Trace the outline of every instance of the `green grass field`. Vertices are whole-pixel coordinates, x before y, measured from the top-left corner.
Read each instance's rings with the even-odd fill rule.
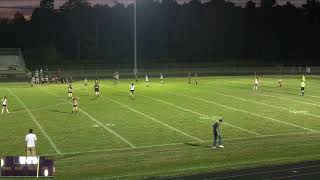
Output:
[[[283,88],[277,88],[277,76],[259,77],[260,85],[257,92],[252,92],[253,77],[242,76],[240,77],[207,77],[199,78],[199,84],[187,85],[187,78],[165,78],[165,84],[160,84],[159,79],[150,79],[150,87],[146,87],[145,83],[141,81],[136,84],[136,94],[133,100],[129,95],[129,88],[130,80],[121,80],[119,85],[112,85],[111,80],[100,80],[101,92],[101,97],[96,99],[93,89],[93,81],[86,87],[80,82],[73,83],[75,95],[80,97],[79,105],[80,111],[75,115],[71,115],[71,104],[67,97],[67,85],[50,85],[31,87],[26,83],[0,83],[0,95],[8,95],[10,114],[1,114],[0,119],[0,155],[24,155],[24,138],[29,128],[33,128],[38,137],[37,148],[38,154],[55,155],[56,165],[56,178],[61,179],[127,179],[136,179],[183,175],[235,169],[265,165],[320,159],[319,149],[320,127],[320,77],[307,77],[306,86],[306,93],[304,97],[300,96],[300,76],[289,76],[283,77],[284,84]],[[221,127],[225,148],[212,150],[212,125],[220,116],[225,120]]]

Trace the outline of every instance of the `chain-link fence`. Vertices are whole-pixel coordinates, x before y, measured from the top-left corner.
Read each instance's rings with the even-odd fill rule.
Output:
[[[320,67],[254,67],[232,66],[216,66],[208,64],[192,64],[174,65],[165,64],[161,65],[151,65],[143,67],[138,69],[138,77],[144,77],[145,73],[150,77],[159,77],[161,72],[166,77],[184,77],[188,75],[188,73],[195,74],[199,76],[228,75],[254,75],[256,74],[260,76],[263,75],[296,75],[307,74],[320,75]],[[66,79],[74,79],[74,80],[87,78],[92,79],[113,78],[114,73],[117,72],[120,74],[121,78],[134,78],[133,68],[130,67],[130,65],[112,65],[99,64],[95,65],[80,65],[58,66],[42,66],[43,73],[51,77],[62,77]],[[37,69],[39,71],[41,69],[37,68],[34,71]]]

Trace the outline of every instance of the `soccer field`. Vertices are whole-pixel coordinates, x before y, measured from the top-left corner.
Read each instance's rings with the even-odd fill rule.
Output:
[[[306,96],[300,96],[300,88],[301,76],[283,76],[283,88],[277,88],[278,76],[259,76],[260,84],[258,91],[252,92],[253,76],[242,76],[234,77],[219,76],[198,78],[199,85],[187,84],[187,78],[165,78],[165,84],[160,84],[160,79],[150,79],[150,87],[146,87],[145,81],[141,80],[136,84],[136,93],[134,98],[130,98],[129,91],[131,80],[121,80],[119,85],[112,85],[112,80],[99,80],[101,97],[97,99],[94,94],[92,80],[86,88],[82,81],[73,83],[74,95],[79,96],[79,110],[77,114],[71,114],[71,100],[67,100],[67,84],[30,86],[26,83],[0,83],[0,94],[8,97],[10,114],[3,113],[0,117],[0,155],[24,155],[24,138],[29,128],[33,128],[38,137],[37,152],[42,155],[54,155],[56,162],[56,175],[58,179],[86,179],[136,179],[183,175],[283,163],[320,159],[319,149],[320,145],[320,77],[306,77]],[[212,149],[212,124],[221,117],[225,120],[221,127],[225,148]]]

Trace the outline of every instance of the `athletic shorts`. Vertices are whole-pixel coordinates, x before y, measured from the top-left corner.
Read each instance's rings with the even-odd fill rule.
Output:
[[[130,92],[134,92],[134,90],[130,90]]]
[[[8,105],[3,105],[3,107],[6,107]]]
[[[301,87],[301,91],[304,91],[306,89],[303,87]]]
[[[79,105],[73,105],[73,107],[77,107]]]
[[[67,93],[71,93],[73,92],[69,92]]]
[[[95,92],[99,92],[98,88],[97,90],[96,88]]]
[[[26,149],[27,153],[26,151],[27,155],[28,156],[35,156],[36,154],[36,148],[34,147],[29,147]]]

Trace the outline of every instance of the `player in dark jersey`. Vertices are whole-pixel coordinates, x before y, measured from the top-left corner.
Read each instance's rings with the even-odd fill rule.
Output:
[[[99,99],[100,94],[99,90],[100,92],[100,87],[98,83],[95,83],[94,88],[96,97],[98,97]]]
[[[71,99],[72,97],[73,89],[71,83],[68,87],[68,98]]]
[[[214,123],[213,126],[213,147],[211,148],[215,149],[216,148],[217,140],[218,138],[219,142],[219,147],[221,148],[225,147],[222,144],[222,137],[220,129],[220,124],[224,121],[221,119],[219,119],[219,121]]]

